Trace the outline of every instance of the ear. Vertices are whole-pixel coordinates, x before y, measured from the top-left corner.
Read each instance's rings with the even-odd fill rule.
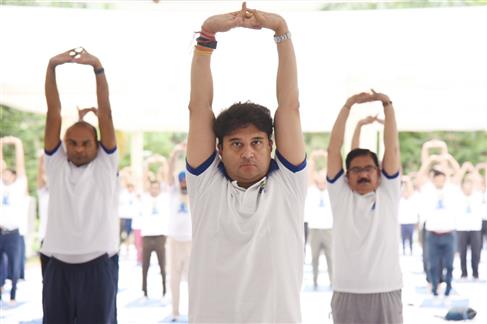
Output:
[[[223,145],[222,143],[218,143],[217,146],[217,151],[220,156],[221,157],[223,149]]]
[[[269,146],[271,152],[273,148],[273,143],[272,139],[269,139]]]

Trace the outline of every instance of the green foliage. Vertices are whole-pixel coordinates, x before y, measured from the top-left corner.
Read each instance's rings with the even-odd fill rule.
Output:
[[[469,161],[475,164],[482,162],[487,162],[487,132],[475,131],[477,132],[446,132],[441,131],[437,132],[402,132],[399,134],[401,155],[401,162],[405,173],[418,170],[420,166],[421,152],[421,148],[423,143],[432,139],[440,139],[447,143],[449,152],[460,164]]]
[[[159,154],[168,157],[172,151],[175,145],[182,142],[186,139],[187,133],[157,132],[148,132],[144,134],[144,150],[147,155],[154,154]]]
[[[33,113],[23,112],[1,105],[0,106],[0,137],[9,136],[15,136],[22,140],[24,147],[26,173],[28,178],[29,191],[32,195],[36,190],[36,182],[39,152],[43,149],[43,142],[45,119],[43,115]],[[12,146],[9,145],[4,148],[4,158],[10,168],[15,166],[15,152]]]
[[[471,6],[480,6],[487,5],[487,0],[440,0],[442,1],[434,0],[411,0],[407,1],[401,0],[395,0],[391,1],[333,1],[327,2],[322,5],[321,10],[325,11],[338,10],[364,10],[387,9],[400,9],[423,8],[454,7]]]

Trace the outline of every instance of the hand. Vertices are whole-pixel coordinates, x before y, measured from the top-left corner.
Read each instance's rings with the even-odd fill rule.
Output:
[[[359,123],[359,124],[363,126],[364,125],[366,125],[371,124],[375,122],[377,118],[377,116],[367,116],[367,117],[360,120]]]
[[[101,63],[97,57],[89,53],[82,47],[77,47],[62,53],[55,56],[50,59],[49,64],[54,67],[66,63],[76,63],[86,65],[91,65],[95,69],[101,68]]]
[[[242,7],[242,11],[241,15],[245,15],[245,19],[243,21],[243,27],[255,29],[259,29],[264,28],[270,29],[274,31],[276,35],[281,35],[289,31],[285,20],[280,16],[276,14],[257,10],[253,9],[245,9],[245,1]]]
[[[356,94],[347,99],[347,100],[344,106],[350,109],[354,104],[367,102],[370,101],[370,94],[365,92],[361,92],[363,93]]]
[[[94,107],[88,108],[79,109],[81,108],[77,107],[79,119],[79,121],[83,121],[84,116],[88,113],[91,112],[92,112],[97,116],[98,116],[97,111],[98,110]]]
[[[378,100],[382,102],[384,105],[390,103],[390,100],[388,96],[384,94],[375,92],[373,88],[372,90],[371,88],[372,96],[375,99],[373,100]]]
[[[16,144],[21,143],[21,140],[19,138],[12,136],[6,136],[2,138],[1,137],[0,142],[3,144]]]
[[[246,13],[245,5],[245,1],[242,6],[242,10],[225,14],[216,15],[212,16],[205,20],[202,26],[202,30],[210,33],[225,32],[233,28],[243,25],[243,21],[245,16],[244,9]]]

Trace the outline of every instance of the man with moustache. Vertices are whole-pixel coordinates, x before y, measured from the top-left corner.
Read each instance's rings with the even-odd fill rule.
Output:
[[[333,215],[334,230],[333,235],[333,254],[334,258],[333,283],[334,291],[331,304],[334,323],[402,323],[402,303],[401,299],[402,277],[399,261],[399,238],[398,207],[400,199],[400,165],[398,136],[393,106],[388,96],[372,91],[372,93],[361,93],[350,97],[340,111],[332,131],[328,151],[328,162],[327,181]],[[346,173],[343,169],[340,151],[343,143],[346,122],[353,105],[377,101],[382,103],[385,117],[384,124],[384,142],[385,150],[381,167],[376,154],[366,149],[357,148],[348,153],[346,160]]]

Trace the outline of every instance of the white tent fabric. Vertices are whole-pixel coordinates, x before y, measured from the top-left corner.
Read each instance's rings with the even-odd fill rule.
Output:
[[[487,130],[487,7],[465,7],[459,8],[313,12],[309,11],[282,12],[292,32],[297,55],[303,131],[330,131],[338,111],[349,95],[372,88],[388,94],[395,104],[399,130]],[[194,34],[208,15],[227,11],[227,3],[219,9],[218,4],[198,10],[189,10],[183,1],[179,10],[99,10],[1,6],[0,11],[2,26],[0,58],[0,102],[25,111],[45,112],[46,106],[43,91],[45,69],[51,56],[73,47],[83,46],[102,60],[110,85],[112,108],[116,126],[120,130],[186,131],[188,124],[189,74]],[[267,106],[272,110],[276,109],[275,80],[277,58],[272,32],[237,29],[217,36],[219,43],[212,59],[214,82],[214,108],[216,112],[236,101],[250,100]],[[58,68],[57,72],[64,113],[67,117],[76,115],[76,105],[83,107],[96,105],[93,72],[86,66],[66,65]],[[357,109],[356,118],[381,111],[379,104]],[[278,1],[265,9],[279,12]]]

